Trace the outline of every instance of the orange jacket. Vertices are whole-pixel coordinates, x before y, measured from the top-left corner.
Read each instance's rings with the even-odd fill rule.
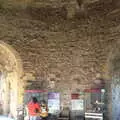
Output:
[[[28,112],[30,116],[36,116],[37,115],[36,110],[36,109],[40,112],[41,111],[39,103],[35,103],[32,102],[28,103]]]

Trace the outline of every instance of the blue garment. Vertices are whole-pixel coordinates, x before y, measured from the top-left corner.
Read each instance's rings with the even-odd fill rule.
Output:
[[[37,120],[37,116],[30,116],[30,120]]]

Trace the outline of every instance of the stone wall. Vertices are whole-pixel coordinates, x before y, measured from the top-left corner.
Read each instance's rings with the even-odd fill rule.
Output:
[[[0,40],[5,42],[12,46],[20,55],[23,62],[24,75],[23,78],[25,80],[25,87],[35,89],[46,89],[50,90],[59,91],[63,94],[63,99],[72,92],[76,92],[83,91],[83,89],[91,87],[98,74],[104,79],[106,79],[110,76],[107,76],[108,68],[108,61],[109,53],[116,42],[120,37],[120,31],[119,18],[113,18],[110,16],[100,16],[96,14],[87,18],[81,18],[77,19],[77,18],[70,20],[64,18],[59,10],[55,12],[50,9],[49,12],[45,12],[46,9],[38,9],[34,11],[34,8],[32,11],[28,10],[14,11],[5,11],[1,12],[0,17]]]
[[[37,76],[41,77],[46,76],[49,74],[55,74],[62,79],[61,81],[75,79],[71,76],[75,76],[79,75],[80,79],[79,84],[83,81],[87,83],[95,78],[97,73],[105,74],[103,72],[107,58],[107,54],[109,53],[111,45],[119,39],[119,31],[115,30],[117,27],[110,22],[108,24],[105,20],[97,18],[93,18],[80,20],[66,21],[68,20],[54,21],[50,21],[48,24],[48,21],[43,21],[32,19],[27,15],[30,19],[23,18],[11,16],[5,16],[1,15],[1,40],[6,42],[14,47],[20,54],[24,64],[24,71],[31,73],[37,77]],[[107,25],[115,26],[114,29],[111,28]],[[53,72],[57,71],[57,73]],[[35,78],[38,79],[40,78]]]

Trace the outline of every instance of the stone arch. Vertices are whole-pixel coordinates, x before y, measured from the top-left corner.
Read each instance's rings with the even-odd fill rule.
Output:
[[[22,104],[23,88],[23,80],[22,82],[23,70],[22,63],[21,59],[19,55],[14,48],[13,48],[9,45],[1,41],[0,42],[0,69],[2,76],[1,81],[2,87],[0,88],[1,92],[1,96],[0,100],[2,101],[3,113],[4,114],[12,114],[15,118],[17,115],[17,108],[18,104]]]

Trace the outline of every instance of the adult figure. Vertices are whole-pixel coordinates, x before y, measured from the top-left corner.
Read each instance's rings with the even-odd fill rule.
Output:
[[[27,108],[28,106],[28,112],[30,120],[37,120],[37,114],[41,112],[40,103],[39,105],[38,101],[36,97],[32,97],[32,100],[28,103]]]

